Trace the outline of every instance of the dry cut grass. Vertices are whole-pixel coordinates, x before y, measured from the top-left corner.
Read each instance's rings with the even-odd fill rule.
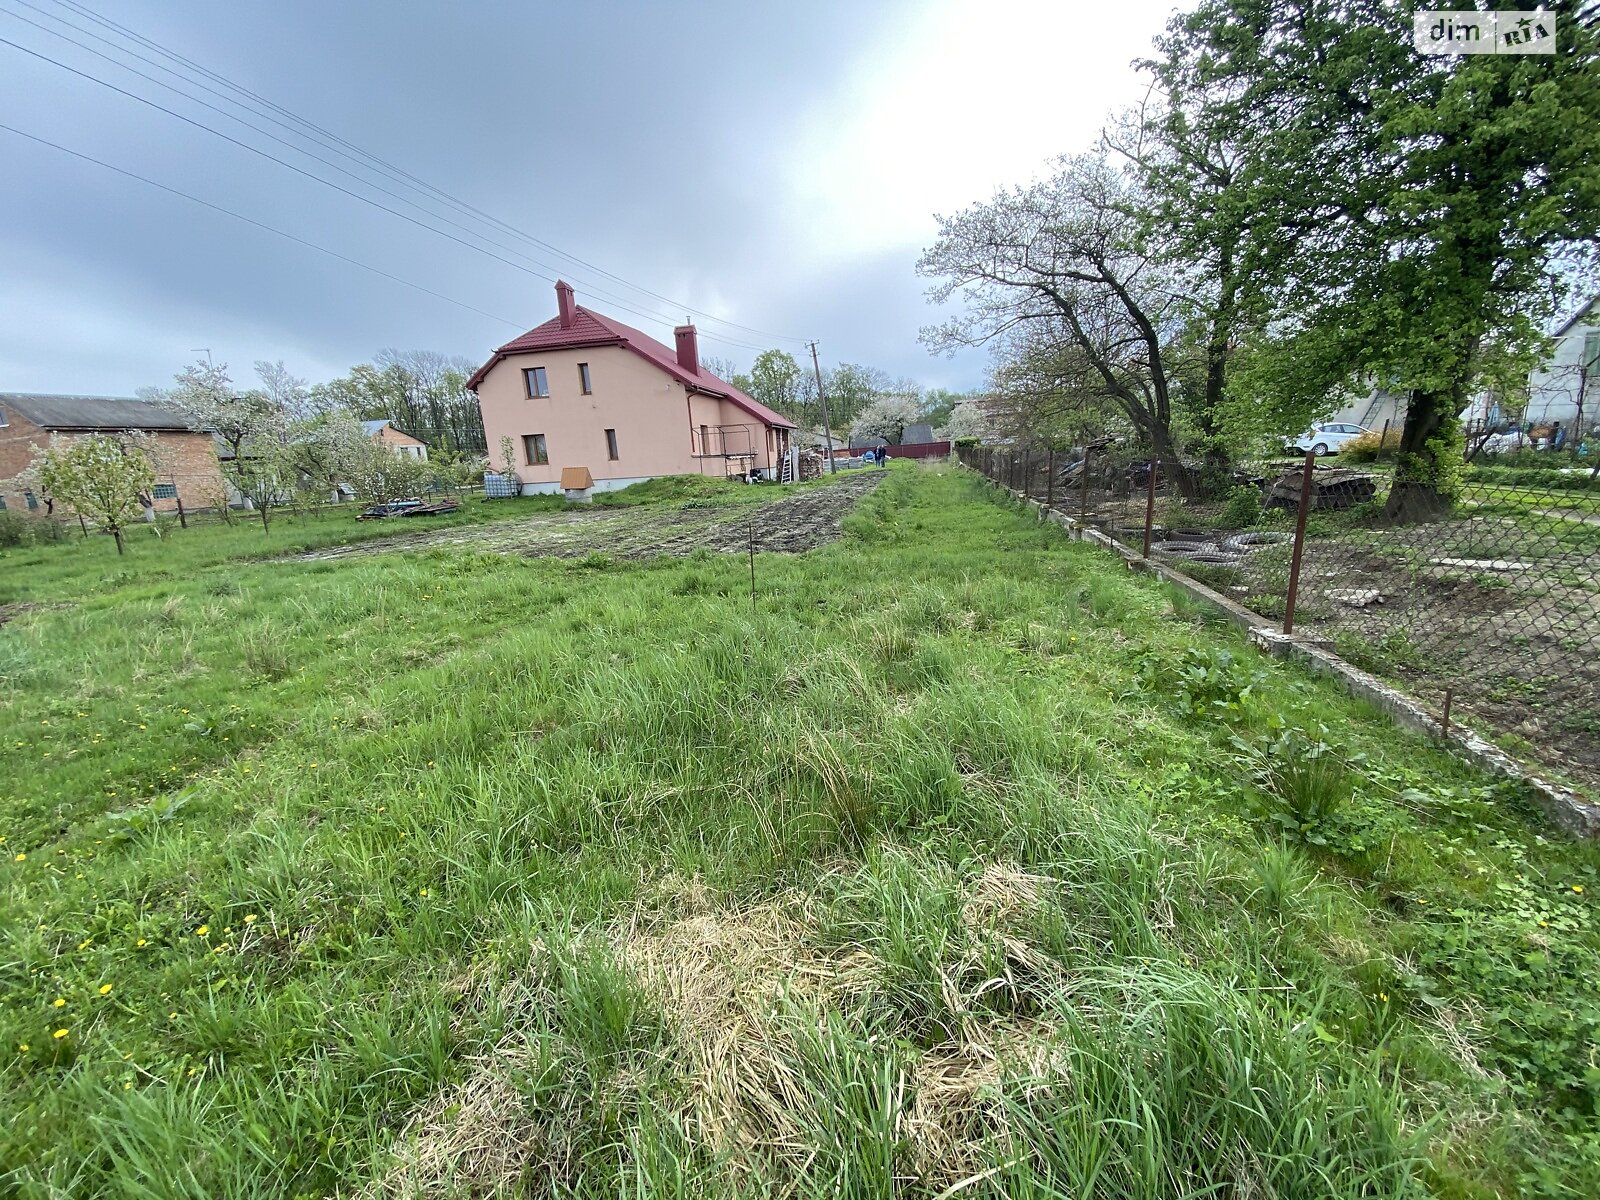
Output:
[[[562,1134],[586,1105],[611,1103],[676,1123],[698,1147],[735,1175],[761,1174],[764,1181],[804,1179],[818,1151],[819,1094],[815,1068],[830,1020],[867,1003],[889,968],[867,948],[828,949],[817,936],[817,896],[797,894],[742,908],[717,907],[699,883],[668,875],[626,919],[597,934],[588,947],[533,947],[532,982],[473,980],[467,986],[493,989],[514,1023],[495,1052],[475,1060],[465,1080],[434,1097],[408,1120],[388,1168],[362,1196],[489,1195],[566,1179],[573,1155]],[[962,918],[977,943],[998,951],[1003,970],[986,975],[973,948],[944,964],[937,979],[942,1001],[957,1018],[958,1033],[905,1058],[891,1081],[896,1139],[919,1183],[936,1191],[953,1186],[981,1171],[978,1143],[1004,1123],[998,1099],[1008,1081],[1024,1088],[1062,1071],[1046,1022],[997,1011],[984,1000],[990,992],[1066,982],[1062,967],[1009,930],[1037,907],[1050,880],[997,863],[975,877],[962,904]],[[546,1005],[563,1003],[549,984],[551,960],[565,957],[582,964],[609,961],[659,1010],[666,1032],[652,1071],[618,1071],[607,1082],[610,1098],[584,1097],[581,1078],[533,1088],[562,1069],[538,1034],[550,1026]]]

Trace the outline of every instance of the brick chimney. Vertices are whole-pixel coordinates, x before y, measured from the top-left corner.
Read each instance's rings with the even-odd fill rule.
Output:
[[[558,280],[555,286],[558,304],[560,328],[569,329],[574,325],[576,308],[574,296],[574,289],[564,281]]]
[[[700,371],[698,356],[697,337],[696,327],[692,324],[675,327],[676,353],[678,364],[692,374],[698,375]]]

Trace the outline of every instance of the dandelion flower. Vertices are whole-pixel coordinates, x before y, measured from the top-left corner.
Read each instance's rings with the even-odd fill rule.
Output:
[[[61,1028],[54,1031],[53,1037],[58,1040],[65,1038],[68,1034],[68,1030],[65,1028]]]
[[[1387,1003],[1389,998],[1386,992],[1379,992],[1379,998],[1381,1002]]]
[[[424,898],[427,898],[429,895],[429,888],[423,888],[419,890],[419,895]]]
[[[169,1013],[169,1020],[174,1020],[178,1018],[178,1013],[174,1011],[174,1012]]]
[[[99,989],[99,994],[103,996],[109,994],[112,990],[112,985],[108,983],[103,985]]]
[[[26,860],[26,854],[19,852],[14,855],[14,862],[22,862]]]
[[[18,1048],[20,1053],[27,1053],[30,1049],[29,1043],[20,1043]]]
[[[148,944],[147,939],[143,938],[138,938],[135,946],[142,948]]]
[[[1582,894],[1584,890],[1583,886],[1579,885],[1573,885],[1571,889],[1574,893]]]
[[[59,1008],[65,1006],[67,1002],[63,997],[57,997],[52,1003],[52,1007]]]
[[[92,941],[92,938],[87,938],[80,942],[77,947],[78,951],[82,951],[89,947]]]
[[[257,919],[257,915],[253,913],[249,913],[244,916],[243,920],[246,925],[255,923]]]
[[[197,936],[206,937],[209,933],[209,924],[203,924],[195,930]]]
[[[131,1090],[134,1085],[132,1081],[124,1081],[124,1090]]]
[[[318,767],[318,763],[314,762],[308,763],[308,767],[314,769]]]

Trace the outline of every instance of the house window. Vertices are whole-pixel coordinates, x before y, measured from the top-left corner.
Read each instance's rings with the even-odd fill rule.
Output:
[[[579,363],[578,366],[582,393],[586,395],[592,394],[592,384],[589,364],[585,363]]]
[[[523,437],[526,458],[528,465],[541,465],[549,462],[545,434],[530,434]]]
[[[28,510],[35,510],[39,507],[37,497],[33,491],[30,489],[24,492],[26,502]]]
[[[157,500],[174,500],[178,497],[175,483],[158,483],[154,485],[153,498]]]
[[[546,368],[540,367],[523,369],[528,398],[543,398],[549,396],[548,384]]]
[[[609,459],[615,461],[619,459],[619,454],[617,438],[615,429],[606,429],[605,432]]]
[[[709,428],[707,424],[701,424],[699,428],[700,430],[700,454],[705,455],[710,454],[709,447]]]

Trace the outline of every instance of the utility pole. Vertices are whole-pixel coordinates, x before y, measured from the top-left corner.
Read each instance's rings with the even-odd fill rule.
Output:
[[[835,473],[831,427],[818,356],[817,342],[813,340],[808,344],[812,354],[827,453],[829,473]]]

